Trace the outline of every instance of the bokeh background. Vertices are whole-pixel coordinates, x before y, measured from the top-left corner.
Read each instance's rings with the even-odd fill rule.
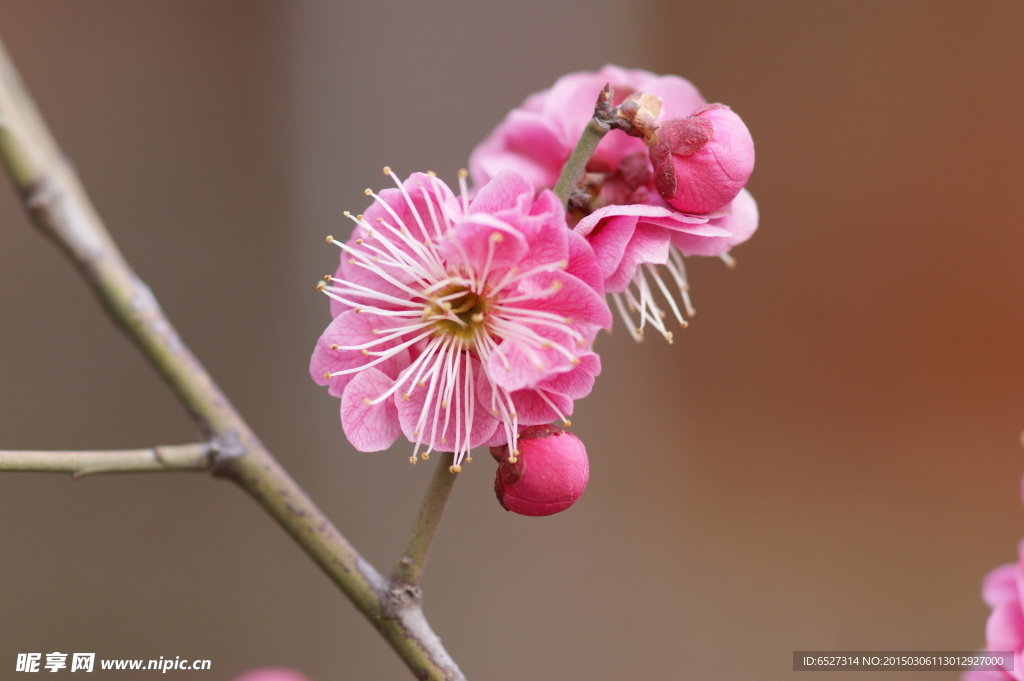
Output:
[[[1020,495],[1024,417],[1024,198],[1024,4],[1016,0],[763,0],[480,3],[464,0],[412,3],[120,0],[1,1],[0,34],[116,238],[181,332],[265,442],[370,561],[387,571],[403,545],[431,469],[408,466],[406,447],[375,455],[352,452],[338,427],[337,402],[307,378],[308,356],[329,315],[312,285],[337,262],[322,236],[347,229],[341,210],[360,211],[385,162],[403,174],[433,168],[448,180],[507,110],[564,73],[613,63],[688,76],[710,100],[728,103],[746,119],[757,143],[758,162],[750,187],[761,208],[761,227],[730,272],[718,260],[688,262],[698,316],[672,347],[653,337],[638,347],[621,330],[599,341],[605,373],[572,419],[592,458],[591,488],[571,512],[533,520],[501,511],[492,494],[493,465],[483,452],[461,477],[433,552],[425,585],[426,613],[469,679],[789,678],[795,649],[965,650],[983,646],[986,609],[978,596],[983,575],[1014,558],[1024,527]],[[17,652],[96,652],[99,657],[212,659],[213,671],[169,674],[168,678],[226,680],[244,669],[271,664],[297,667],[316,679],[406,679],[409,674],[375,632],[263,512],[234,485],[195,474],[92,477],[0,474],[0,676],[12,676]],[[0,194],[0,449],[124,448],[192,441],[194,426],[51,245],[31,229],[11,191]]]

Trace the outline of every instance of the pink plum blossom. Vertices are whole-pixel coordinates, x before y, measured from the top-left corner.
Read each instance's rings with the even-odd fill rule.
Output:
[[[546,516],[565,510],[576,502],[585,490],[589,479],[589,462],[583,443],[574,435],[552,425],[540,425],[526,428],[519,434],[519,454],[511,453],[507,445],[492,448],[491,453],[498,462],[495,481],[495,492],[499,502],[506,510],[529,516]]]
[[[670,341],[673,336],[664,322],[670,315],[683,327],[686,316],[693,314],[682,256],[719,256],[731,265],[730,248],[747,240],[758,227],[758,207],[748,191],[731,185],[728,192],[739,191],[725,205],[701,214],[682,212],[668,203],[659,193],[654,181],[655,175],[645,140],[613,130],[602,139],[586,168],[585,188],[594,196],[588,205],[589,215],[573,215],[577,232],[588,237],[601,263],[606,286],[634,338],[641,339],[644,327],[649,324]],[[613,105],[640,91],[661,98],[660,119],[686,118],[709,105],[688,80],[609,65],[595,72],[571,73],[559,79],[550,89],[531,95],[516,109],[475,149],[469,162],[473,180],[480,185],[505,168],[515,169],[539,188],[553,187],[593,111],[597,95],[607,82],[614,90]],[[664,266],[665,276],[654,266]]]
[[[1014,671],[990,670],[971,670],[963,675],[963,681],[1024,681],[1024,611],[1021,606],[1024,601],[1024,542],[1020,542],[1019,549],[1020,558],[1017,563],[1000,566],[987,575],[982,584],[982,599],[992,610],[986,625],[986,650],[991,651],[1012,651]]]
[[[520,427],[568,419],[575,400],[588,394],[601,365],[590,347],[598,329],[612,324],[597,260],[586,239],[567,228],[564,208],[550,190],[538,193],[520,173],[500,172],[468,201],[464,176],[460,176],[462,200],[432,174],[415,174],[403,183],[386,168],[398,187],[380,192],[364,215],[349,216],[357,225],[348,242],[333,240],[343,251],[338,272],[319,288],[330,297],[333,319],[315,346],[310,365],[311,377],[341,399],[341,421],[346,436],[360,452],[387,449],[402,434],[414,444],[412,461],[435,450],[455,453],[455,472],[474,446],[509,444],[515,449]]]

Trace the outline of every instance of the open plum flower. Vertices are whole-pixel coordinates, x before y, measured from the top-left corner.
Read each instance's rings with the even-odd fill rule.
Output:
[[[341,422],[347,437],[360,451],[386,450],[402,433],[415,445],[411,461],[434,450],[455,452],[455,472],[474,446],[509,444],[514,451],[520,427],[568,419],[575,399],[588,395],[601,365],[590,347],[598,329],[612,325],[596,257],[585,239],[567,228],[564,208],[549,190],[538,194],[523,176],[507,170],[483,186],[469,203],[463,174],[461,200],[433,174],[415,174],[403,183],[387,168],[398,187],[380,192],[364,215],[350,216],[357,224],[348,242],[333,241],[344,251],[337,273],[318,287],[330,297],[333,320],[317,343],[310,362],[311,377],[341,399]]]
[[[601,140],[586,166],[584,188],[591,196],[582,214],[576,214],[576,231],[587,236],[600,260],[606,286],[634,338],[639,339],[648,323],[669,340],[673,337],[665,323],[670,313],[683,327],[694,312],[682,256],[719,256],[732,265],[729,251],[755,233],[758,223],[757,203],[745,188],[737,188],[732,200],[713,211],[703,214],[685,213],[673,207],[659,194],[647,145],[643,139],[613,131]],[[475,183],[483,184],[503,168],[514,168],[539,187],[553,187],[594,110],[594,100],[606,83],[612,85],[615,106],[634,93],[652,94],[661,100],[660,120],[685,118],[708,108],[708,103],[687,79],[609,65],[595,72],[572,73],[562,77],[549,89],[530,96],[516,109],[474,150],[469,165]],[[654,266],[663,266],[668,274],[662,276]]]

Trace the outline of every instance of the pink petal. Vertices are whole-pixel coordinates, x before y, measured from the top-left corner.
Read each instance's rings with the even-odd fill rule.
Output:
[[[991,607],[1014,600],[1019,601],[1021,597],[1017,582],[1017,567],[1014,563],[997,567],[984,578],[982,588],[982,600]]]
[[[607,281],[618,269],[635,231],[637,220],[636,216],[615,216],[602,221],[598,230],[592,232],[589,242],[595,254],[597,262],[603,281]]]
[[[522,260],[530,247],[520,231],[495,217],[484,213],[474,214],[459,222],[448,237],[439,244],[438,250],[448,263],[469,263],[476,267],[481,267],[488,263],[491,270],[506,270]]]
[[[574,400],[584,398],[591,392],[597,376],[601,373],[601,365],[599,355],[589,351],[579,357],[580,363],[567,372],[557,374],[543,381],[539,386],[547,392],[562,394]]]
[[[389,397],[376,404],[371,402],[382,395],[394,384],[395,381],[373,367],[359,373],[349,382],[342,396],[340,410],[342,426],[347,438],[358,451],[367,452],[381,451],[390,447],[400,435],[400,426],[394,398]]]
[[[534,194],[534,188],[522,174],[506,169],[498,173],[486,184],[479,189],[470,206],[469,215],[482,212],[492,214],[505,210],[521,210],[522,204],[520,200],[524,195],[532,201]]]
[[[525,426],[546,424],[559,419],[559,414],[538,394],[543,388],[532,389],[518,390],[512,395],[520,425]],[[556,406],[563,417],[572,415],[573,403],[572,399],[562,394],[545,391],[544,392],[548,399]]]
[[[541,272],[519,281],[519,292],[532,298],[516,303],[519,307],[537,310],[545,310],[572,318],[573,322],[595,324],[603,328],[610,328],[613,319],[602,295],[579,279],[565,272]]]
[[[563,417],[571,416],[573,412],[573,400],[580,399],[589,394],[601,369],[599,355],[589,351],[579,357],[580,363],[568,371],[551,376],[543,380],[533,389],[518,390],[511,395],[521,425],[537,425],[550,422]],[[540,391],[556,406],[561,413],[556,412],[541,396]]]
[[[361,350],[333,350],[330,346],[359,346],[385,334],[387,330],[394,327],[395,322],[390,318],[349,310],[334,318],[317,342],[310,360],[310,376],[318,385],[328,385],[330,395],[340,397],[354,374],[347,374],[326,378],[324,374],[363,366],[374,360],[373,356],[364,355]],[[410,362],[408,349],[403,349],[388,359],[375,365],[376,369],[394,379]],[[401,337],[378,345],[373,350],[384,350],[401,344]],[[374,335],[373,330],[380,330],[380,334]]]
[[[581,280],[588,286],[599,292],[604,292],[604,277],[595,251],[590,242],[582,236],[572,231],[565,231],[569,250],[568,265],[566,272]]]
[[[670,233],[667,229],[642,222],[638,222],[628,247],[625,251],[617,269],[606,281],[606,287],[609,292],[620,292],[625,290],[634,277],[637,267],[642,264],[663,264],[667,262],[669,255]]]
[[[719,220],[713,220],[712,223],[729,231],[732,235],[729,241],[731,247],[739,244],[750,238],[758,227],[759,217],[757,205],[751,193],[744,188],[730,204],[730,214]]]
[[[541,381],[554,374],[570,370],[573,366],[570,360],[560,351],[554,347],[544,348],[536,348],[533,342],[526,344],[513,339],[505,339],[488,358],[487,371],[489,377],[497,385],[509,391],[536,386]],[[575,342],[568,333],[555,330],[549,327],[537,325],[526,325],[537,336],[550,340],[553,346],[574,348]]]
[[[488,138],[475,149],[470,158],[470,168],[474,184],[479,187],[506,169],[518,172],[535,187],[553,187],[557,181],[560,170],[571,151],[571,147],[567,148],[556,130],[540,114],[514,109]]]
[[[409,400],[399,395],[396,400],[402,432],[410,441],[428,444],[437,451],[454,451],[457,435],[459,443],[463,442],[468,430],[469,448],[479,446],[490,438],[499,422],[489,413],[489,405],[482,404],[474,393],[469,396],[474,400],[472,424],[467,428],[462,419],[465,390],[465,376],[463,371],[453,393],[453,399],[447,410],[440,403],[442,398],[437,387],[427,405],[428,387],[415,387],[409,394]],[[475,386],[486,381],[482,369],[475,359],[473,363]],[[417,433],[418,423],[425,407],[428,411],[424,433]],[[445,429],[445,411],[451,412]],[[435,414],[438,415],[436,428],[433,427]]]
[[[990,650],[1020,650],[1024,645],[1024,615],[1021,610],[1021,605],[1019,601],[1010,601],[995,606],[986,623],[986,647]]]
[[[373,229],[383,229],[377,221],[380,220],[393,227],[405,226],[413,238],[422,242],[426,236],[433,237],[439,232],[430,218],[430,209],[440,222],[442,213],[441,206],[442,202],[448,215],[457,216],[462,214],[461,203],[444,183],[423,173],[414,173],[402,184],[415,210],[410,209],[409,202],[397,187],[383,190],[377,194],[389,207],[390,211],[382,205],[380,201],[375,201],[364,213],[365,222]],[[444,232],[444,225],[440,224],[440,230]]]

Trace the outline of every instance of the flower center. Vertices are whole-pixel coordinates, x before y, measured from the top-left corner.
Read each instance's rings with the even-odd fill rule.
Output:
[[[472,349],[480,332],[486,332],[484,323],[489,302],[481,295],[463,285],[453,284],[446,287],[429,299],[423,315],[424,320],[434,320],[435,335],[455,336],[463,342],[465,348]]]

